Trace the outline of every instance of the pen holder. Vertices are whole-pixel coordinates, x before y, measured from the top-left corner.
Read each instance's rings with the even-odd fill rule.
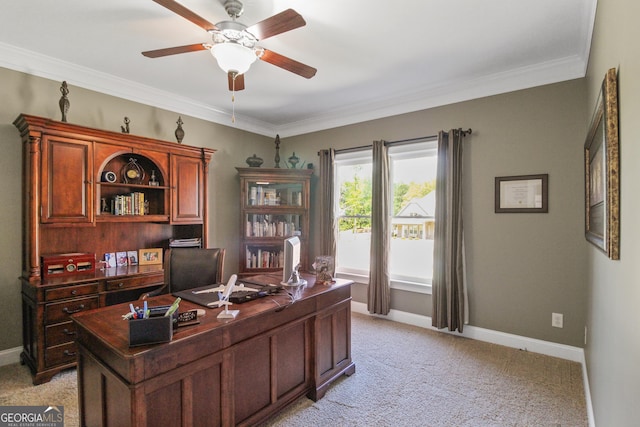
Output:
[[[177,318],[178,313],[177,311],[171,316],[165,317],[164,314],[169,307],[167,306],[162,310],[158,307],[150,308],[150,317],[143,319],[132,319],[128,321],[129,325],[129,347],[160,343],[171,341],[173,333],[173,325]]]

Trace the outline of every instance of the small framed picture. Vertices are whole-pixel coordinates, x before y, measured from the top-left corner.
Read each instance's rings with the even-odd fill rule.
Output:
[[[128,265],[127,252],[122,251],[116,253],[116,262],[118,267],[126,266]]]
[[[540,174],[538,175],[529,175],[498,177],[495,178],[495,213],[548,213],[548,174]]]
[[[130,266],[137,265],[138,265],[138,251],[129,251],[127,252],[128,262]]]
[[[139,265],[145,265],[162,264],[162,248],[152,248],[148,249],[140,249],[139,254],[138,261]]]
[[[116,254],[114,253],[105,253],[105,260],[107,267],[108,268],[112,268],[116,267]]]

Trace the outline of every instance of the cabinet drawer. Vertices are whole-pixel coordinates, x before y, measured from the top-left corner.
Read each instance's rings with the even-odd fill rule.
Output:
[[[119,290],[124,289],[140,287],[148,285],[158,284],[162,284],[164,280],[164,274],[157,274],[153,275],[130,277],[118,279],[108,280],[106,287],[107,291]]]
[[[73,322],[66,322],[64,323],[58,324],[51,326],[46,327],[45,339],[46,347],[50,347],[55,346],[69,342],[73,342],[77,335],[75,325]]]
[[[93,309],[99,307],[99,299],[96,295],[95,297],[81,298],[54,303],[47,304],[45,307],[45,324],[52,324],[61,322],[67,320],[70,315],[82,311]]]
[[[45,296],[45,301],[51,301],[65,299],[94,294],[98,294],[98,282],[85,284],[73,286],[69,286],[47,290],[46,289]]]
[[[75,363],[77,360],[77,348],[76,344],[72,340],[72,342],[57,346],[47,348],[45,354],[45,363],[47,368],[59,365],[70,363]]]

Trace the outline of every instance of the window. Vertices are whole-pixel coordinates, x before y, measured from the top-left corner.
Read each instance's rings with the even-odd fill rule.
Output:
[[[430,286],[432,281],[433,267],[433,255],[435,223],[435,184],[437,160],[437,141],[426,141],[424,142],[389,147],[390,184],[391,210],[391,229],[389,270],[393,286],[411,289],[411,285]]]
[[[366,150],[353,153],[336,154],[334,167],[335,173],[335,193],[338,200],[334,205],[337,211],[335,215],[338,225],[338,234],[336,242],[336,271],[340,273],[359,276],[368,276],[369,272],[371,211],[371,187],[372,165],[371,150]]]
[[[437,140],[425,140],[420,142],[389,146],[390,184],[390,230],[390,249],[389,270],[393,287],[424,292],[430,290],[433,270],[433,238],[435,226],[435,185],[437,154]],[[337,153],[335,163],[335,194],[338,199],[335,204],[339,230],[337,241],[336,271],[342,275],[369,276],[371,206],[371,149],[354,153]]]

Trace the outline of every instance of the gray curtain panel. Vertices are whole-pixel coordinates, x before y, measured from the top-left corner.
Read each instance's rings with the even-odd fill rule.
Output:
[[[372,194],[371,231],[370,269],[367,306],[370,313],[387,315],[390,310],[390,284],[388,264],[389,247],[390,243],[389,238],[389,169],[388,150],[384,141],[373,141]]]
[[[336,237],[337,227],[334,216],[334,205],[335,201],[334,192],[334,171],[335,149],[326,149],[319,152],[320,205],[319,216],[320,232],[319,236],[320,246],[320,255],[329,255],[335,258],[336,252]]]
[[[432,289],[432,325],[437,328],[447,328],[451,331],[457,330],[462,333],[467,309],[466,299],[462,203],[462,161],[464,132],[458,129],[447,132],[441,131],[438,135],[438,156],[436,186],[435,230],[434,243],[434,265]]]

